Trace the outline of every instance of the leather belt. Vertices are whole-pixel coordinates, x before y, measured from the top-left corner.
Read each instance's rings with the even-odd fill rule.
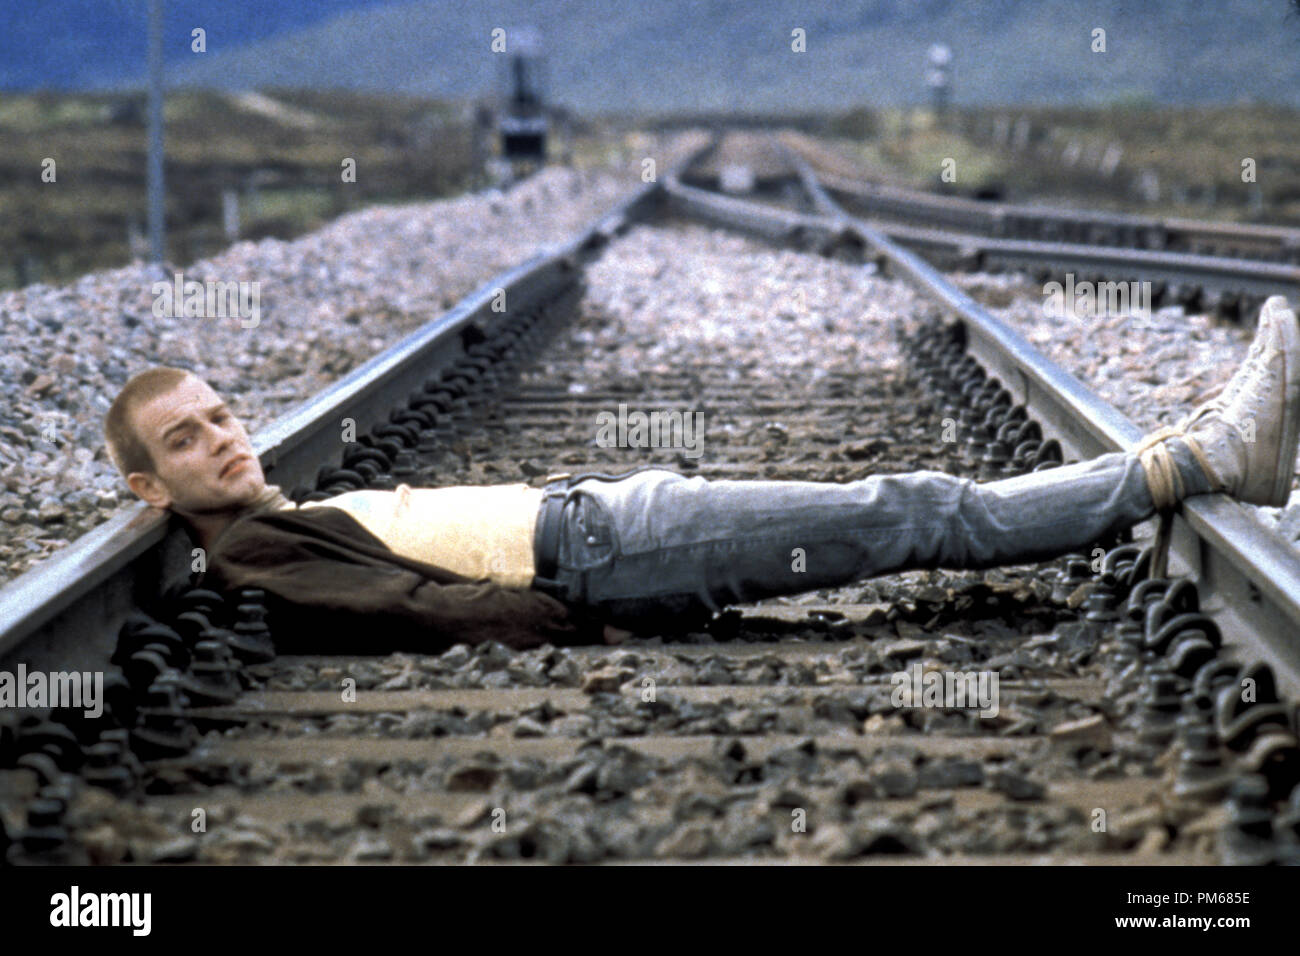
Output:
[[[558,547],[562,516],[572,478],[568,475],[551,476],[544,490],[544,496],[540,509],[535,535],[535,576],[552,582],[558,569]]]

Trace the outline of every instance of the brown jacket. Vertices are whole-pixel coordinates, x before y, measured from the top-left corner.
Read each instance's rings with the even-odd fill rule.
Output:
[[[601,642],[601,626],[568,610],[564,604],[538,591],[504,588],[486,581],[472,581],[439,567],[397,555],[345,511],[325,505],[308,509],[261,510],[237,519],[221,533],[208,556],[204,585],[226,590],[252,586],[268,591],[272,636],[280,650],[291,648],[304,652],[405,650],[438,652],[454,644],[494,640],[516,648]]]

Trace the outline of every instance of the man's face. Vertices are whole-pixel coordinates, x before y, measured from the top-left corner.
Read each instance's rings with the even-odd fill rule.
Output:
[[[208,384],[189,376],[175,388],[137,407],[132,417],[137,432],[153,458],[155,472],[135,472],[128,476],[128,483],[134,492],[155,507],[173,510],[181,514],[217,514],[242,508],[253,501],[266,487],[263,471],[243,427]]]

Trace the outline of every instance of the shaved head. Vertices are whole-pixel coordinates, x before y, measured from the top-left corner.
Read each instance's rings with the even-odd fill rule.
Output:
[[[188,378],[196,378],[190,371],[164,366],[158,366],[137,374],[129,380],[115,399],[106,415],[104,426],[107,447],[113,463],[124,479],[132,472],[153,471],[153,462],[147,446],[141,441],[132,419],[133,412],[141,405],[169,392]]]
[[[207,383],[185,370],[158,366],[133,377],[117,397],[105,418],[105,433],[111,457],[132,491],[154,507],[172,510],[195,523],[235,514],[257,499],[267,489],[263,472],[245,429],[223,400]]]

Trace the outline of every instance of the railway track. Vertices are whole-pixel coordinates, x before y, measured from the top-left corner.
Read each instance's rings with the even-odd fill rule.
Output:
[[[156,519],[138,513],[83,544],[56,570],[5,589],[4,666],[103,668],[111,656],[108,728],[61,711],[6,724],[0,743],[0,788],[9,862],[1026,862],[1137,864],[1295,861],[1295,709],[1280,699],[1296,692],[1294,634],[1295,555],[1217,500],[1179,525],[1171,567],[1200,572],[1198,587],[1179,577],[1152,579],[1146,542],[1099,542],[1104,554],[981,573],[916,572],[730,611],[701,631],[620,645],[511,651],[497,644],[375,653],[378,634],[357,635],[356,646],[313,654],[310,634],[266,634],[259,592],[220,596],[182,587],[159,600],[155,580],[189,563],[185,546]],[[851,480],[874,472],[937,468],[984,479],[1045,467],[1132,441],[1136,430],[904,250],[836,209],[805,164],[800,179],[824,214],[807,216],[709,195],[666,176],[564,247],[513,270],[256,440],[270,479],[303,500],[362,487],[537,480],[548,470],[613,470],[652,463],[716,478]],[[694,343],[667,323],[629,329],[578,306],[585,283],[599,283],[603,258],[632,246],[622,263],[690,277],[689,253],[702,221],[848,260],[873,259],[932,295],[894,328],[864,323],[836,350],[812,349],[777,362],[792,342],[783,324],[751,332],[764,362],[720,337],[713,349],[684,349],[628,372],[625,340]],[[706,454],[601,447],[592,441],[597,414],[618,407],[702,411],[708,420]],[[997,680],[996,697],[947,708],[925,700],[927,680],[968,674]],[[637,241],[662,231],[683,259],[649,260]],[[364,438],[339,458],[335,423],[346,412]],[[1230,693],[1245,676],[1259,692],[1248,706]],[[154,623],[126,619],[143,596]],[[498,288],[506,288],[509,313],[490,310]],[[943,441],[945,420],[963,424],[958,441]],[[1241,567],[1241,551],[1274,564]]]
[[[1300,297],[1300,230],[1278,227],[1150,217],[971,200],[871,182],[845,175],[844,163],[808,137],[786,134],[781,142],[814,170],[825,194],[849,213],[869,221],[892,241],[919,254],[940,269],[989,272],[1024,271],[1036,281],[1100,285],[1122,283],[1126,303],[1130,302],[1129,282],[1148,283],[1146,308],[1178,303],[1190,311],[1204,309],[1223,319],[1252,323],[1263,300],[1274,293]],[[783,171],[769,144],[753,175],[755,192],[767,200],[798,211],[785,184],[798,173],[789,160]],[[688,174],[687,183],[716,189],[724,165],[736,166],[736,161],[707,159]]]
[[[1103,211],[979,200],[907,188],[863,178],[830,147],[802,134],[787,131],[780,139],[813,166],[823,187],[849,210],[866,217],[893,220],[997,238],[1095,245],[1300,264],[1300,229],[1280,226],[1123,214]]]
[[[822,184],[849,208],[869,217],[909,221],[997,238],[1122,247],[1295,264],[1300,264],[1300,230],[1275,226],[1217,222],[1180,218],[1162,218],[973,200],[880,184],[821,172]]]

